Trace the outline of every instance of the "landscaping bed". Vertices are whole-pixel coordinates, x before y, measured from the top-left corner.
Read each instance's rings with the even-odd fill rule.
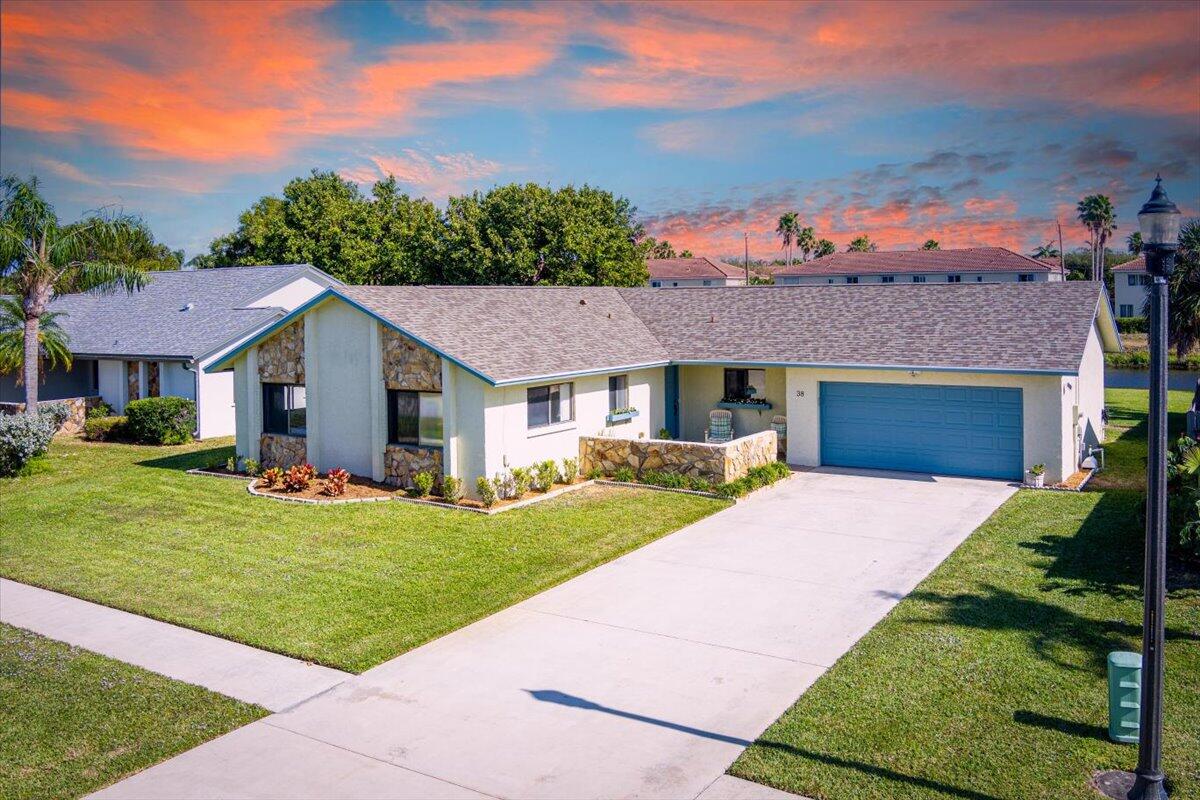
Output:
[[[1110,389],[1107,465],[1082,492],[1018,492],[828,671],[733,764],[731,774],[821,800],[903,800],[907,798],[1034,799],[1099,797],[1088,785],[1094,770],[1133,768],[1137,749],[1107,740],[1106,655],[1113,650],[1140,650],[1142,612],[1141,591],[1147,391]],[[1200,797],[1200,578],[1194,568],[1176,560],[1170,571],[1166,618],[1167,632],[1163,755],[1173,797]],[[1179,430],[1191,394],[1171,393],[1172,430]]]
[[[77,798],[268,714],[266,710],[5,624],[0,624],[0,751],[0,798]]]

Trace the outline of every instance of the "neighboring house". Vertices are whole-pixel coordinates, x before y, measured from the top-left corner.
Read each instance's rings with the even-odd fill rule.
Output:
[[[1146,268],[1145,255],[1140,255],[1132,260],[1116,266],[1112,270],[1114,281],[1115,306],[1118,318],[1142,316],[1144,303],[1149,293],[1151,282],[1151,278]]]
[[[52,301],[50,310],[63,314],[57,320],[68,335],[74,362],[71,369],[50,369],[39,389],[39,401],[98,396],[120,414],[129,400],[158,395],[180,396],[197,401],[198,438],[231,435],[235,430],[231,375],[204,373],[203,367],[256,331],[340,281],[307,264],[151,272],[147,286],[135,292],[65,294]],[[0,403],[24,403],[24,387],[17,384],[17,375],[0,376]]]
[[[650,275],[649,287],[656,288],[706,287],[713,286],[741,286],[745,284],[745,269],[705,257],[691,258],[647,259],[647,267]]]
[[[786,460],[797,465],[839,465],[1020,479],[1027,466],[1044,462],[1051,483],[1073,473],[1089,446],[1103,441],[1104,351],[1121,348],[1107,295],[1092,282],[1030,284],[777,287],[658,290],[591,287],[347,287],[328,290],[208,366],[214,372],[232,369],[237,400],[237,453],[271,466],[308,460],[322,471],[336,467],[405,486],[418,469],[460,477],[472,492],[476,478],[545,460],[580,455],[580,437],[618,437],[643,444],[665,427],[673,439],[702,443],[712,409],[732,406],[736,437],[769,430],[777,415],[786,416]]]
[[[1042,261],[1000,247],[978,247],[965,249],[836,253],[776,271],[774,277],[776,285],[898,283],[971,283],[1060,281],[1062,277],[1058,268]]]

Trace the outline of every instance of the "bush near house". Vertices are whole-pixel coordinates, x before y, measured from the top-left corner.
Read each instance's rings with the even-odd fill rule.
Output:
[[[29,415],[21,414],[0,416],[0,476],[9,476],[17,474],[24,469],[29,460],[46,452],[56,429],[53,425],[53,416],[48,414]]]
[[[771,484],[788,476],[791,472],[785,463],[776,461],[768,464],[749,469],[746,475],[733,481],[718,485],[712,490],[717,494],[723,497],[732,498],[740,497],[750,492]]]
[[[498,499],[497,487],[494,481],[484,476],[479,476],[476,481],[477,492],[484,507],[489,508],[495,505]]]
[[[88,441],[118,441],[126,437],[127,418],[123,416],[90,416],[84,421],[83,436]]]
[[[146,444],[169,445],[181,444],[191,441],[196,424],[196,407],[193,401],[179,397],[153,397],[129,402],[125,410],[128,434],[134,441]]]
[[[1142,316],[1117,318],[1116,321],[1119,332],[1123,334],[1136,333],[1147,333],[1148,329],[1148,322],[1147,317]]]

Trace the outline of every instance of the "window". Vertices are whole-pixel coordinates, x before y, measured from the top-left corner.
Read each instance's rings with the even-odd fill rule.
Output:
[[[833,278],[829,278],[827,282],[830,284],[834,283],[834,279]]]
[[[1145,286],[1152,285],[1151,276],[1147,274],[1144,274],[1137,276],[1139,278],[1138,285]]]
[[[880,283],[895,283],[895,276],[891,275],[885,275],[880,277]]]
[[[926,275],[912,275],[912,283],[926,283]]]
[[[1119,317],[1130,317],[1134,316],[1132,304],[1121,304],[1119,307]]]
[[[267,433],[300,436],[306,436],[306,394],[304,385],[263,383],[263,431]]]
[[[1018,275],[1018,282],[1032,282],[1034,279],[1034,275],[1029,273],[1022,273]]]
[[[858,284],[859,280],[858,276],[845,276],[845,284]]]
[[[962,276],[957,274],[951,274],[947,276],[947,283],[960,283]]]
[[[609,377],[608,383],[609,409],[610,412],[629,408],[628,375],[615,375]]]
[[[766,400],[765,369],[747,369],[727,368],[724,372],[724,401],[738,401],[755,399]]]
[[[661,286],[661,281],[659,281],[655,280],[650,282],[651,287],[656,288],[660,288]]]
[[[976,281],[979,282],[983,282],[983,276],[981,275],[977,275],[976,277]]]
[[[443,428],[442,395],[437,393],[395,390],[388,390],[388,442],[392,444],[440,447],[443,443]]]
[[[527,426],[531,429],[573,420],[572,383],[564,383],[531,388],[527,390]]]
[[[702,285],[705,286],[710,286],[712,285],[712,281],[707,279],[702,281]]]

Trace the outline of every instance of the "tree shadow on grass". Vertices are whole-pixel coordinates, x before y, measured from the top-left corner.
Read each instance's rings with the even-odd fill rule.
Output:
[[[184,471],[190,469],[219,466],[223,466],[228,457],[234,455],[234,445],[225,445],[211,448],[144,460],[134,462],[138,466],[175,471]]]
[[[804,749],[790,744],[763,739],[756,742],[663,719],[608,706],[577,696],[554,690],[525,690],[533,699],[586,711],[598,712],[703,738],[744,747],[760,747],[835,767],[854,770],[878,778],[921,788],[966,800],[997,800],[993,796],[926,778],[907,774],[871,764]]]
[[[1077,737],[1095,739],[1108,742],[1107,731],[1103,727],[1024,710],[1017,710],[1013,715],[1014,722],[1058,732]]]

